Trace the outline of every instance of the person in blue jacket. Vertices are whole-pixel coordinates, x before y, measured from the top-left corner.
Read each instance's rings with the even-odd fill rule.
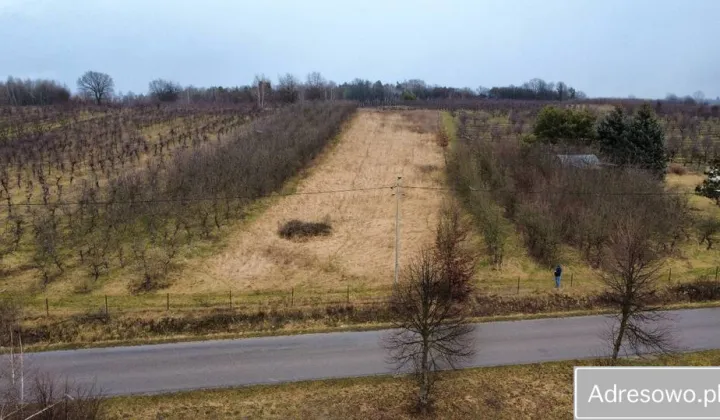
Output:
[[[560,288],[562,272],[562,268],[561,265],[558,264],[554,270],[555,282],[555,286],[556,288]]]

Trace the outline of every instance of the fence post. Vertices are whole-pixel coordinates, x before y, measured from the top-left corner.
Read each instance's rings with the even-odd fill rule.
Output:
[[[520,277],[518,277],[517,286],[517,294],[521,293],[520,292]]]
[[[715,280],[717,283],[718,279],[718,271],[720,268],[720,267],[716,267],[715,274]]]
[[[668,277],[668,283],[671,284],[672,269],[670,267]]]
[[[294,287],[292,287],[291,290],[291,299],[290,306],[293,307],[294,305]]]
[[[347,289],[347,302],[349,305],[350,301],[350,288],[348,284]]]
[[[170,300],[169,293],[167,293],[166,296],[166,311],[169,311],[170,305]]]
[[[229,300],[230,308],[232,311],[233,307],[232,294],[232,290],[230,290],[229,293]]]
[[[574,286],[573,285],[574,273],[571,273],[570,287]]]
[[[108,299],[107,295],[104,296],[105,302],[105,312],[106,316],[109,315],[108,303]]]
[[[48,318],[49,316],[49,301],[47,297],[46,297],[45,301],[46,315]]]

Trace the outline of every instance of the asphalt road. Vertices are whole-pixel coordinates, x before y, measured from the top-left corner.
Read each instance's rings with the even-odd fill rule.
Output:
[[[61,351],[26,354],[26,366],[33,371],[68,377],[78,383],[94,383],[108,395],[169,392],[190,389],[209,388],[339,377],[361,376],[394,372],[392,367],[386,363],[386,353],[381,344],[382,331],[319,334],[123,347]],[[600,316],[485,323],[476,325],[477,354],[468,366],[486,366],[596,357],[608,354],[608,348],[601,337],[608,327],[609,318]],[[668,312],[667,324],[673,327],[676,344],[679,350],[695,350],[720,348],[720,308]],[[0,362],[7,366],[7,355]]]

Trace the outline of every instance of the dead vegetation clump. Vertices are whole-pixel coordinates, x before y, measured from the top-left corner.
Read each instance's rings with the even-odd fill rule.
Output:
[[[278,231],[278,235],[286,239],[306,239],[311,237],[324,236],[330,235],[332,231],[331,225],[327,221],[319,222],[306,222],[294,219],[283,224]]]
[[[676,163],[671,163],[668,167],[668,173],[674,174],[680,176],[685,175],[688,173],[688,169],[684,166],[680,164]]]
[[[707,301],[720,299],[720,283],[712,280],[706,277],[690,283],[679,284],[673,287],[673,292],[679,297],[692,301]]]
[[[33,374],[24,371],[22,377],[29,376],[26,380],[20,381],[16,377],[22,372],[15,372],[15,376],[5,377],[0,376],[0,415],[3,419],[24,418],[28,419],[33,418],[41,420],[66,419],[91,420],[104,418],[105,410],[102,391],[93,386],[86,386],[74,384],[66,380],[62,381],[46,373]]]
[[[444,130],[442,129],[437,131],[436,137],[436,141],[437,145],[443,148],[447,147],[449,144],[450,139],[448,133]]]

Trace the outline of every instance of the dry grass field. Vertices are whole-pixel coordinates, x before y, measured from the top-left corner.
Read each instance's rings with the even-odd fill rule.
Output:
[[[298,182],[295,195],[279,197],[251,222],[230,232],[223,249],[218,255],[190,260],[186,268],[177,274],[169,291],[173,293],[271,290],[287,290],[291,288],[322,290],[343,288],[348,285],[355,289],[382,289],[390,286],[393,278],[396,199],[392,187],[399,175],[404,185],[439,187],[443,183],[444,164],[442,149],[434,143],[438,112],[418,110],[403,114],[364,110],[359,112],[333,148]],[[435,217],[443,196],[436,191],[405,189],[401,198],[401,263],[405,263],[422,246],[431,243]],[[307,221],[328,221],[332,227],[332,235],[302,241],[285,240],[277,234],[279,226],[292,218]],[[311,193],[355,189],[360,191],[315,194]]]

